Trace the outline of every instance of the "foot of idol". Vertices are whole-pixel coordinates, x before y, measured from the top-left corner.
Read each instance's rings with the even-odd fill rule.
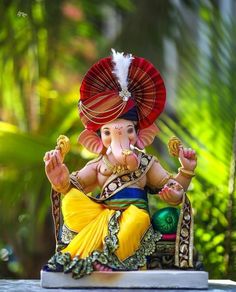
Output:
[[[112,269],[108,267],[97,262],[96,261],[93,265],[93,266],[96,272],[97,271],[103,271],[107,272],[108,271],[112,271]]]

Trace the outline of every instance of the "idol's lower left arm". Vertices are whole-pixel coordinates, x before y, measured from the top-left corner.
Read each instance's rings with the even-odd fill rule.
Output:
[[[188,171],[182,168],[179,168],[179,172],[178,173],[173,179],[176,181],[183,187],[184,191],[187,191],[192,179],[195,175],[193,171]]]

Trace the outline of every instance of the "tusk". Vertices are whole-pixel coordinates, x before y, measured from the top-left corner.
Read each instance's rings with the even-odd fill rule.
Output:
[[[135,148],[135,146],[131,144],[130,145],[130,149],[133,151]]]
[[[131,144],[130,143],[130,148],[132,151],[136,150],[140,152],[143,152],[144,154],[144,150],[142,150],[135,146]]]
[[[107,149],[106,154],[108,155],[112,153],[112,150],[110,145]]]

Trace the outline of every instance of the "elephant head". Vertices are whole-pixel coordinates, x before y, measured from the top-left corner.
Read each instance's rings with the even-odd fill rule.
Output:
[[[94,153],[98,153],[99,154],[106,151],[107,156],[113,156],[117,164],[121,165],[125,165],[131,171],[135,171],[138,167],[138,158],[134,150],[136,146],[140,149],[144,149],[144,148],[152,143],[158,131],[158,129],[155,124],[153,124],[147,128],[136,131],[134,122],[124,119],[118,119],[106,124],[101,127],[101,138],[96,132],[90,131],[86,129],[80,135],[78,140],[85,148]]]

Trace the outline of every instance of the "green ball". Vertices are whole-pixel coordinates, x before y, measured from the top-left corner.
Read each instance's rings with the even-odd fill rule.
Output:
[[[178,223],[179,215],[179,209],[172,207],[165,207],[167,208],[163,208],[154,213],[154,214],[152,217],[152,224],[155,230],[160,232],[162,234],[167,234],[176,233]]]

